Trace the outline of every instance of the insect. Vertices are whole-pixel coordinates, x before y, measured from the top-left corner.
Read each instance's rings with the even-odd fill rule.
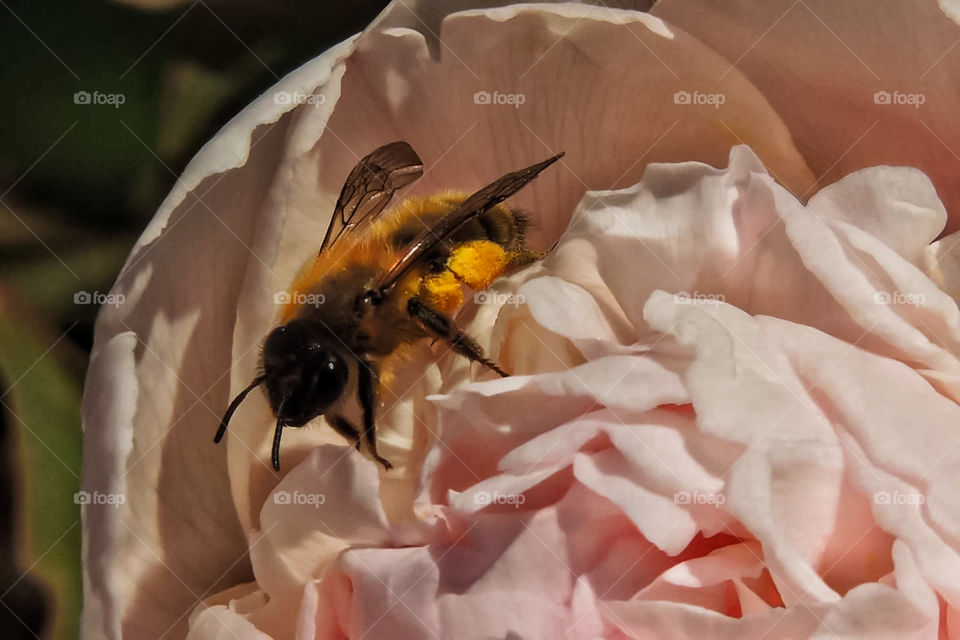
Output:
[[[301,427],[320,415],[359,449],[364,441],[372,458],[389,470],[392,466],[377,450],[375,411],[381,386],[391,382],[393,364],[417,342],[431,338],[446,342],[457,353],[506,377],[507,373],[486,357],[478,343],[457,327],[449,315],[462,305],[464,287],[481,291],[506,270],[529,263],[540,256],[523,244],[529,221],[524,214],[501,204],[561,157],[562,153],[504,176],[472,194],[449,192],[425,198],[407,198],[391,210],[386,209],[394,194],[423,175],[423,163],[408,143],[400,141],[382,146],[360,160],[347,177],[317,257],[303,268],[293,283],[278,326],[267,335],[262,346],[259,371],[253,381],[230,402],[213,441],[219,444],[235,411],[251,391],[262,384],[276,421],[272,451],[272,466],[279,471],[280,442],[284,427]],[[360,428],[343,416],[349,390],[356,394],[363,416]]]

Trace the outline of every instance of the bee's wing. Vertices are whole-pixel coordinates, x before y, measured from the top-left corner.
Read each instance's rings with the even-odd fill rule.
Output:
[[[379,280],[377,290],[386,294],[406,272],[424,255],[444,243],[465,224],[517,192],[536,177],[540,173],[563,156],[563,152],[552,157],[523,169],[506,174],[494,182],[469,196],[464,202],[433,227],[422,232],[409,248]]]
[[[420,158],[407,142],[397,141],[380,147],[361,159],[348,175],[337,201],[334,213],[321,246],[321,252],[327,249],[344,236],[352,234],[360,227],[366,227],[383,211],[396,191],[418,179],[423,173],[423,165]]]

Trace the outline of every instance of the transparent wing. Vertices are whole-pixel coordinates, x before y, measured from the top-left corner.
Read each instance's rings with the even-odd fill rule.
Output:
[[[321,253],[340,239],[368,226],[381,214],[397,190],[417,180],[423,173],[423,165],[420,158],[408,143],[399,141],[380,147],[359,161],[347,177],[336,204],[334,213],[320,249]]]
[[[461,205],[433,227],[422,232],[392,267],[386,271],[379,281],[377,289],[385,295],[421,257],[449,240],[462,226],[517,192],[535,178],[545,169],[561,158],[565,153],[560,153],[548,159],[520,170],[509,173],[469,196]]]

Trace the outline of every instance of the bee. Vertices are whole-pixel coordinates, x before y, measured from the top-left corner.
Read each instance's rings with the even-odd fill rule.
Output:
[[[229,403],[213,441],[219,444],[235,411],[252,390],[262,385],[276,420],[272,450],[272,465],[279,472],[281,438],[284,427],[300,428],[321,415],[359,450],[365,441],[369,455],[388,471],[393,465],[377,452],[375,411],[381,387],[391,381],[393,363],[417,342],[433,338],[447,343],[453,351],[504,376],[509,375],[486,356],[478,343],[455,325],[450,315],[462,306],[464,287],[480,292],[507,270],[535,261],[540,255],[525,246],[528,216],[501,204],[562,157],[563,153],[506,175],[472,194],[449,192],[425,198],[409,197],[388,211],[387,206],[396,192],[423,175],[423,162],[408,143],[400,141],[382,146],[360,160],[347,177],[318,254],[295,278],[278,324],[263,340],[258,375]],[[361,428],[343,416],[347,389],[355,390],[364,418]]]

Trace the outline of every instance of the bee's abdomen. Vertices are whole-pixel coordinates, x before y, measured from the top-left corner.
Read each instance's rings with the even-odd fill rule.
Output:
[[[527,216],[501,204],[491,208],[465,224],[441,247],[433,254],[424,256],[424,265],[431,265],[421,274],[408,295],[417,296],[436,311],[451,313],[463,304],[462,284],[474,290],[486,289],[511,266],[529,263],[536,255],[524,247],[524,239],[528,224]],[[385,239],[396,249],[402,249],[420,236],[425,228],[432,228],[453,211],[466,199],[467,194],[448,193],[426,198],[409,198],[401,204],[394,222]]]
[[[480,215],[477,219],[477,225],[482,229],[484,238],[501,246],[508,250],[521,248],[524,242],[526,231],[529,225],[527,215],[518,210],[509,209],[503,205],[499,205]]]
[[[408,198],[400,204],[389,226],[384,225],[383,236],[394,249],[400,249],[407,246],[421,235],[425,229],[432,228],[453,211],[467,198],[467,194],[450,192],[426,198]],[[500,204],[489,209],[461,227],[452,238],[452,243],[461,243],[473,240],[488,240],[499,245],[508,251],[522,248],[526,231],[529,225],[527,216],[523,213]]]

